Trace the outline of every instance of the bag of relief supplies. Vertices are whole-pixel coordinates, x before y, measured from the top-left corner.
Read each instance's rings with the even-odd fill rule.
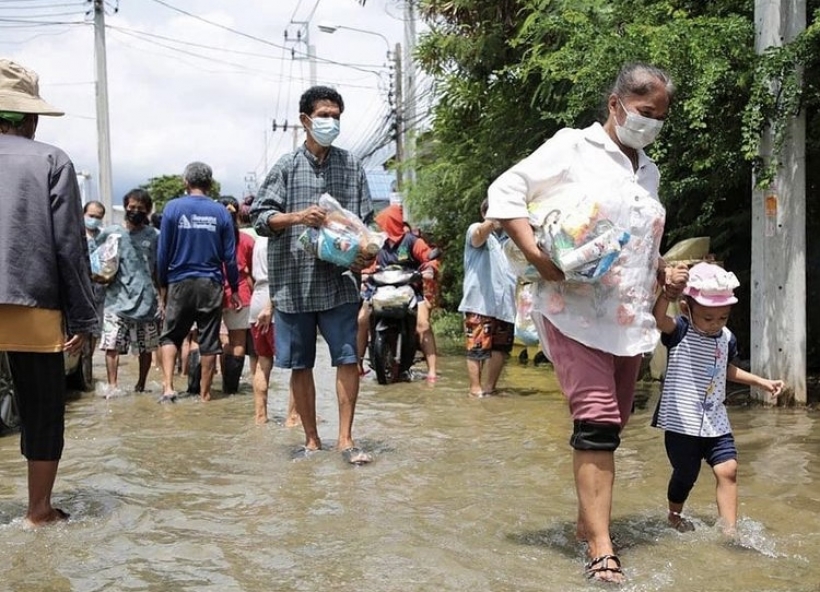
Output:
[[[577,282],[596,282],[609,271],[617,260],[623,247],[630,240],[630,234],[617,226],[604,215],[598,202],[587,196],[576,186],[563,187],[560,193],[529,205],[529,220],[539,246],[548,254],[555,265],[564,272],[566,281]],[[536,281],[542,278],[513,243],[509,241],[505,250],[514,272],[523,281]]]
[[[319,228],[308,228],[299,236],[298,243],[303,249],[320,259],[345,268],[350,267],[361,252],[375,257],[386,238],[386,234],[371,230],[354,214],[342,207],[336,199],[326,193],[320,197],[318,205],[326,211],[326,218]]]
[[[107,283],[111,281],[117,273],[119,264],[119,245],[120,235],[116,234],[112,234],[107,237],[105,242],[97,247],[90,255],[91,272],[92,280],[101,283]]]
[[[535,324],[532,319],[533,301],[533,292],[534,288],[532,283],[518,284],[516,292],[516,311],[514,327],[514,338],[519,342],[526,347],[538,345],[539,339]]]

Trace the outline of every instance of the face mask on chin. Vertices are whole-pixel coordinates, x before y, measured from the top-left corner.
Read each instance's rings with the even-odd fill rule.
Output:
[[[331,117],[322,117],[312,118],[308,117],[312,124],[309,132],[313,138],[320,146],[329,147],[338,136],[340,132],[340,124],[339,120]]]
[[[622,108],[626,114],[626,118],[624,124],[620,126],[615,120],[615,129],[618,140],[625,146],[635,149],[642,149],[653,142],[657,137],[663,126],[664,122],[661,120],[649,118],[627,110],[619,98],[618,100]]]

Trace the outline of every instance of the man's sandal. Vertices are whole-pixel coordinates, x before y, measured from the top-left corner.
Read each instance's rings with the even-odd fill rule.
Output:
[[[606,582],[614,580],[600,578],[596,578],[596,576],[605,572],[609,572],[613,574],[618,574],[622,576],[623,572],[621,566],[621,562],[618,556],[610,554],[606,554],[592,559],[584,565],[585,570],[584,573],[589,580],[595,579]],[[615,567],[607,567],[610,561],[615,562]]]

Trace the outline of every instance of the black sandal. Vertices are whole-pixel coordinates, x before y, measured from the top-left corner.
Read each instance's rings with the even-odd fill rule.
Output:
[[[596,579],[595,576],[604,572],[610,572],[616,574],[623,575],[623,571],[621,567],[621,561],[618,556],[610,554],[605,555],[594,558],[585,564],[584,569],[585,569],[584,573],[588,580]],[[607,566],[610,560],[614,562],[616,566],[611,568]],[[611,582],[611,580],[606,580],[598,578],[599,581],[606,582]]]

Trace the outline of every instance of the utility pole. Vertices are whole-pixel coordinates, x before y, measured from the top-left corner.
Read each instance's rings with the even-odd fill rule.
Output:
[[[417,90],[416,71],[413,56],[416,44],[416,16],[414,0],[404,0],[404,41],[405,45],[404,66],[404,107],[403,111],[404,117],[404,160],[410,164],[406,169],[407,178],[412,184],[415,180],[415,162],[414,164],[416,131],[418,123],[417,118],[416,94]]]
[[[316,53],[315,46],[310,43],[310,20],[305,21],[292,21],[289,23],[298,27],[296,31],[295,38],[290,37],[287,28],[284,34],[285,42],[304,46],[304,51],[303,55],[299,55],[294,47],[291,48],[291,56],[293,60],[303,60],[307,59],[309,68],[309,80],[310,86],[315,86],[317,82],[317,76]]]
[[[104,204],[106,211],[106,217],[109,223],[112,219],[112,195],[113,191],[112,179],[108,95],[105,31],[105,0],[93,0],[94,12],[95,47],[96,89],[96,111],[99,177],[99,189],[100,201]]]
[[[796,403],[806,404],[806,242],[805,219],[806,208],[805,153],[805,114],[802,110],[787,126],[787,138],[779,155],[774,155],[775,146],[771,128],[767,129],[761,140],[760,155],[765,165],[775,156],[779,156],[780,165],[773,183],[765,189],[754,189],[752,199],[751,369],[756,374],[771,378],[784,380]],[[792,41],[806,27],[806,0],[755,0],[756,51],[760,54],[770,47],[779,47]],[[754,396],[767,402],[773,402],[767,393],[755,391]]]
[[[394,56],[395,94],[395,130],[396,152],[395,156],[396,186],[397,191],[400,192],[403,188],[403,173],[402,168],[404,164],[404,151],[403,147],[404,135],[404,102],[402,92],[402,63],[401,44],[397,43],[395,47]]]

